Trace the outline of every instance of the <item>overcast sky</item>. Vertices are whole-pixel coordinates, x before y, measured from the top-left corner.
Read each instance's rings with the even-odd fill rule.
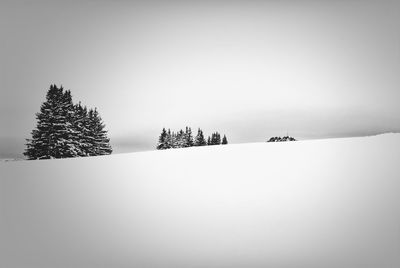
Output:
[[[231,143],[264,141],[271,136],[288,134],[302,139],[366,135],[390,131],[400,131],[400,4],[394,1],[144,1],[0,1],[0,157],[21,157],[25,141],[36,124],[35,117],[50,85],[54,83],[72,91],[73,100],[98,109],[107,127],[115,152],[135,151],[153,149],[162,128],[168,127],[174,130],[190,125],[196,133],[197,127],[202,127],[206,135],[216,130],[226,134]]]

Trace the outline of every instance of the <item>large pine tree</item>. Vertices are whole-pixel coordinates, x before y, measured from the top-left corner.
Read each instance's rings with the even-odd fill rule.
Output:
[[[75,105],[75,110],[73,126],[74,133],[75,137],[74,142],[75,146],[80,149],[79,152],[79,156],[90,156],[89,152],[91,147],[93,143],[93,136],[90,134],[92,133],[87,108],[82,106],[80,102],[79,104]]]
[[[32,132],[32,138],[27,140],[27,146],[24,155],[29,159],[41,159],[62,158],[84,156],[110,154],[112,151],[104,126],[97,110],[87,112],[86,108],[82,107],[80,103],[77,105],[73,105],[71,92],[55,85],[51,85],[46,95],[46,101],[41,105],[40,112],[36,114],[37,122],[37,127]]]
[[[36,114],[37,126],[32,132],[32,138],[27,140],[27,147],[24,154],[28,159],[45,159],[56,158],[73,157],[78,155],[78,151],[73,145],[73,138],[74,134],[72,130],[72,121],[74,110],[70,91],[66,91],[64,92],[62,87],[59,88],[55,85],[51,85],[46,95],[46,101],[41,105],[40,112]]]
[[[91,156],[100,155],[107,155],[112,153],[112,149],[109,142],[110,141],[108,137],[107,136],[107,132],[104,128],[105,126],[96,108],[94,110],[90,109],[88,115],[90,127],[90,137],[93,137],[92,142],[92,146],[90,146],[89,154],[87,154]]]

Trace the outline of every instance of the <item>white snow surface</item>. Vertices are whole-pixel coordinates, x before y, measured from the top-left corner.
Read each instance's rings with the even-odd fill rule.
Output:
[[[400,267],[400,134],[387,134],[379,136],[276,143],[261,143],[198,147],[75,159],[31,161],[0,162],[0,268],[68,268],[135,267],[139,268],[222,267],[277,267],[281,268],[344,267],[371,267],[390,268]]]

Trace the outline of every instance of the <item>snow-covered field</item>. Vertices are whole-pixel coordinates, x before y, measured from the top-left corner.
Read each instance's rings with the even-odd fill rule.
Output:
[[[371,137],[305,141],[281,143],[261,143],[206,147],[137,153],[78,159],[4,162],[0,163],[0,268],[47,268],[158,267],[162,268],[199,267],[301,267],[361,267],[400,268],[400,134],[386,134]]]

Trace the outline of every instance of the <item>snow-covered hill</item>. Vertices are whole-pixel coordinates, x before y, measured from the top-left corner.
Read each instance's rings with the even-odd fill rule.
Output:
[[[77,159],[5,162],[0,162],[0,267],[14,268],[103,267],[249,267],[400,267],[400,134],[386,134],[372,137],[273,143],[261,143],[168,150]]]

